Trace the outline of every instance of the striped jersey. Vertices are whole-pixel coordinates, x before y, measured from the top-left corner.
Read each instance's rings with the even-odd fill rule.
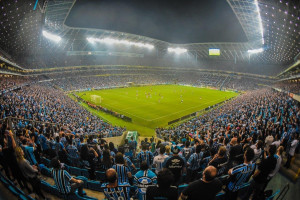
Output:
[[[118,175],[118,182],[120,183],[129,182],[128,177],[128,172],[130,172],[130,171],[128,167],[121,164],[115,164],[117,165],[113,165],[112,168],[114,168],[116,171]]]
[[[245,183],[246,183],[254,172],[256,168],[256,164],[254,163],[247,164],[243,163],[243,164],[237,166],[232,169],[232,178],[228,185],[228,189],[233,192],[235,192]]]
[[[56,186],[57,187],[59,192],[63,194],[69,194],[71,190],[70,180],[72,179],[72,178],[68,172],[64,170],[60,169],[52,169],[51,172],[53,178]]]
[[[153,160],[153,156],[152,152],[148,151],[141,151],[137,156],[137,160],[138,160],[140,164],[144,161],[146,161],[149,167],[151,167]]]
[[[106,199],[111,200],[129,200],[130,198],[129,194],[130,190],[130,186],[129,183],[125,182],[123,183],[118,183],[118,186],[116,187],[107,187],[108,185],[108,183],[103,183],[101,186],[102,189],[103,187],[103,191],[105,195]]]
[[[69,145],[69,147],[68,145],[66,149],[68,153],[72,158],[79,158],[78,151],[76,147],[72,145]]]
[[[190,166],[188,168],[192,170],[197,170],[199,169],[201,165],[201,161],[203,156],[203,152],[199,152],[201,153],[196,154],[198,153],[193,153],[188,160],[187,164]]]
[[[137,172],[134,177],[134,185],[137,187],[136,190],[138,197],[139,200],[146,200],[146,190],[148,186],[156,185],[157,183],[157,177],[155,173],[150,170],[144,170],[146,171],[141,170]]]

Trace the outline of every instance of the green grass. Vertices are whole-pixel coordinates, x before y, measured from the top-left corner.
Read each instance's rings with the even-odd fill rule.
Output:
[[[235,96],[239,94],[232,92],[227,92],[203,88],[175,85],[157,85],[155,86],[147,86],[123,88],[77,92],[76,94],[85,100],[122,114],[132,118],[133,122],[126,122],[107,113],[89,108],[86,104],[82,103],[80,104],[94,114],[95,114],[114,125],[126,127],[129,130],[136,130],[143,136],[152,136],[156,127],[162,127],[167,126],[168,122],[192,113],[201,110]],[[93,102],[90,95],[96,95],[101,96],[102,102]]]

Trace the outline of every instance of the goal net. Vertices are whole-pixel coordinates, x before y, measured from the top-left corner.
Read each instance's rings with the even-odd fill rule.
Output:
[[[102,99],[101,96],[95,95],[91,95],[91,100],[92,102],[98,104],[96,103],[101,103]]]

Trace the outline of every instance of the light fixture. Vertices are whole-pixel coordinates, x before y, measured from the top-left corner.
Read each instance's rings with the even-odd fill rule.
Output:
[[[62,38],[60,36],[56,35],[53,34],[43,30],[42,32],[45,38],[46,37],[48,39],[55,41],[55,42],[59,42]]]
[[[177,48],[179,47],[175,48],[168,48],[168,52],[172,52],[178,54],[186,53],[187,51],[187,49],[181,48]]]
[[[248,50],[247,52],[250,54],[260,53],[263,52],[263,48],[258,48],[260,49],[256,49]]]
[[[90,37],[86,39],[91,43],[97,42],[109,44],[122,44],[124,45],[135,46],[144,48],[153,49],[154,47],[155,46],[147,43],[134,42],[127,40],[121,40],[110,38],[103,38],[101,39],[97,38],[93,38]]]

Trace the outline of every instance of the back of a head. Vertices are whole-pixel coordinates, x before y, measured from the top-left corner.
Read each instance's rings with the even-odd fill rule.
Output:
[[[254,150],[251,148],[247,148],[245,152],[245,157],[248,162],[249,162],[253,159],[255,154],[254,155]]]
[[[196,152],[197,154],[200,153],[202,148],[201,145],[197,145],[199,146],[196,146]]]
[[[157,183],[160,189],[161,188],[165,189],[169,188],[174,181],[174,176],[172,172],[168,169],[164,168],[163,170],[158,173],[157,178]]]
[[[221,146],[219,149],[218,153],[220,157],[221,155],[221,157],[225,156],[226,152],[226,147],[225,146]]]
[[[273,156],[276,152],[276,148],[277,150],[276,145],[270,145],[269,148],[269,152],[270,156]]]
[[[149,169],[149,167],[146,161],[143,161],[141,164],[140,169],[144,171]]]
[[[115,162],[118,164],[124,164],[125,162],[123,156],[123,154],[119,152],[118,152],[115,157]]]
[[[185,147],[188,148],[190,146],[190,142],[187,140],[185,143]]]
[[[118,152],[121,152],[119,153],[124,154],[125,150],[124,152],[124,147],[120,146],[118,148]]]
[[[107,170],[106,173],[105,172],[107,182],[111,184],[116,182],[117,180],[117,173],[115,169],[111,168]]]
[[[257,143],[257,149],[262,149],[263,146],[263,142],[260,140],[258,140]]]
[[[217,175],[217,169],[213,166],[209,166],[204,170],[203,175],[203,177],[205,181],[210,182],[214,180]]]
[[[164,145],[160,145],[160,154],[164,154],[165,153],[166,149]]]
[[[147,150],[147,145],[145,144],[142,145],[142,150],[145,151]]]
[[[59,160],[56,156],[55,159],[54,157],[51,161],[51,166],[55,169],[60,169],[61,167]]]

